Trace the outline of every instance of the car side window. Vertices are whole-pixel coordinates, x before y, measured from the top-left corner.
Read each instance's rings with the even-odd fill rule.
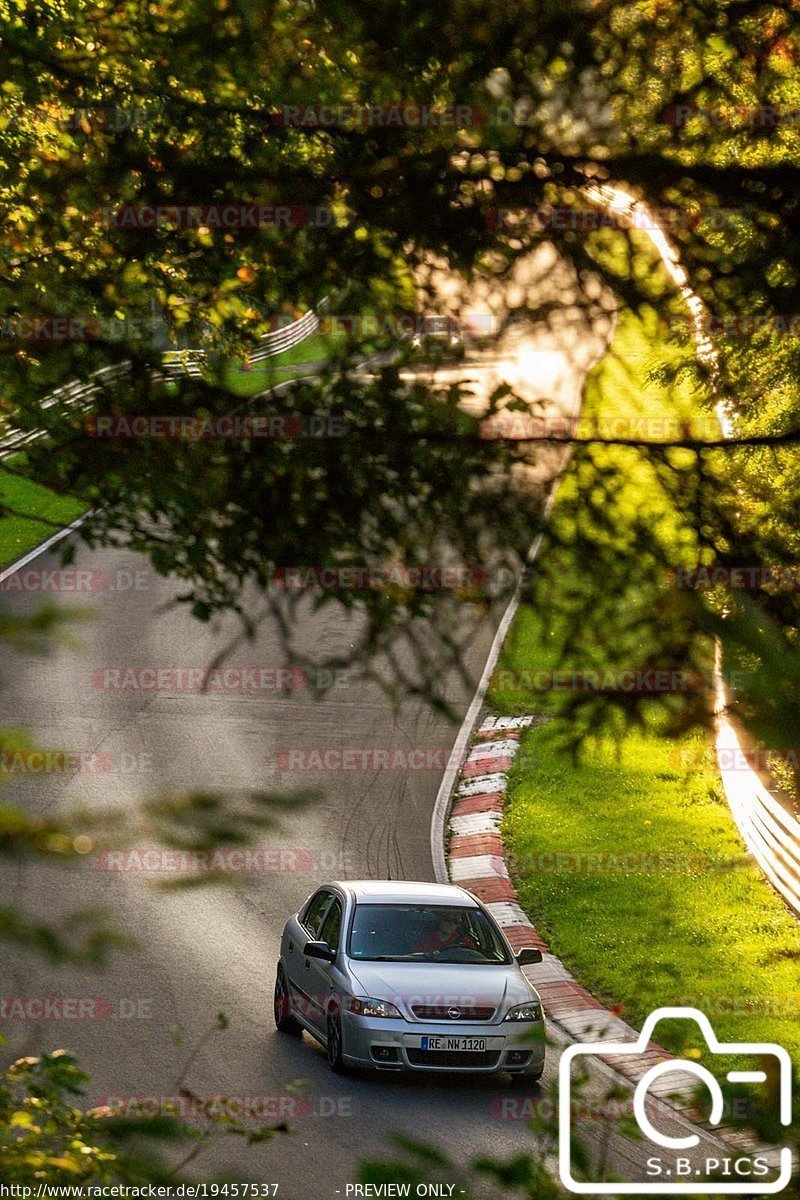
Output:
[[[334,899],[321,927],[319,939],[325,942],[333,949],[338,950],[342,923],[342,906],[338,899]]]
[[[310,940],[319,940],[321,927],[332,898],[332,893],[323,889],[313,896],[306,908],[302,923],[309,934]]]

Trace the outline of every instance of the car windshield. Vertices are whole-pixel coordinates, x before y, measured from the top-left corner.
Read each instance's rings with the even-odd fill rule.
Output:
[[[426,317],[424,320],[424,328],[426,333],[431,334],[455,334],[457,330],[455,323],[448,317],[436,316],[438,317]]]
[[[506,948],[492,923],[481,909],[476,907],[412,904],[360,904],[356,907],[350,934],[349,949],[350,958],[358,960],[379,961],[478,964],[508,964],[511,960]]]

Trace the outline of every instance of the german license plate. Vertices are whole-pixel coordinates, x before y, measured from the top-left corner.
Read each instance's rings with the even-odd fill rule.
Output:
[[[456,1036],[421,1036],[421,1050],[432,1051],[480,1052],[485,1052],[487,1047],[487,1041],[485,1037]]]

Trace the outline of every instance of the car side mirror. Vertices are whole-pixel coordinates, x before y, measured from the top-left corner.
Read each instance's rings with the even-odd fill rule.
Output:
[[[306,957],[313,958],[333,963],[336,958],[336,951],[323,941],[307,941],[302,952]]]
[[[538,964],[543,961],[542,953],[539,949],[531,947],[523,947],[516,952],[516,961],[519,966]]]

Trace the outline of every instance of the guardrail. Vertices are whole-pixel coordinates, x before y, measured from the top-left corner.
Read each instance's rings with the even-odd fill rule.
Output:
[[[727,715],[727,690],[720,674],[721,652],[718,645],[715,669],[717,681],[716,698],[717,736],[716,746],[720,773],[726,797],[743,840],[766,876],[796,914],[800,915],[800,821],[782,805],[763,783],[754,768],[742,769],[741,764],[748,761],[735,727]]]
[[[723,789],[730,809],[744,842],[766,877],[796,914],[800,916],[800,822],[772,793],[749,763],[736,729],[728,714],[728,696],[722,673],[722,649],[718,638],[715,647],[714,677],[715,681],[716,752]],[[662,231],[656,237],[657,221],[645,204],[616,189],[601,186],[596,192],[611,206],[634,207],[650,214],[645,230],[668,272],[681,291],[693,320],[698,357],[714,371],[718,371],[717,348],[704,332],[703,320],[705,309],[703,303],[691,289],[677,251]],[[721,398],[715,406],[723,436],[731,437],[733,429],[727,401]]]
[[[91,399],[102,385],[126,374],[131,364],[124,362],[96,370],[87,382],[74,381],[57,389],[41,401],[41,408],[45,411],[62,402],[77,408],[88,408]],[[0,460],[23,450],[29,445],[44,436],[44,430],[20,431],[12,429],[8,434],[0,439]]]
[[[248,355],[248,363],[251,365],[277,355],[291,348],[305,340],[319,329],[319,314],[324,313],[330,305],[327,297],[321,301],[316,310],[310,310],[289,325],[265,335],[257,349]],[[163,357],[165,370],[171,374],[184,372],[191,377],[197,378],[202,376],[202,364],[207,360],[206,351],[187,349],[166,352]]]
[[[319,315],[330,307],[330,299],[325,296],[315,310],[310,310],[289,325],[265,335],[256,350],[249,355],[249,364],[263,361],[299,344],[319,329]],[[77,408],[88,408],[91,400],[100,386],[127,373],[131,363],[123,362],[97,370],[85,383],[76,381],[59,387],[41,402],[41,408],[45,411],[57,404],[64,403]],[[192,378],[202,378],[202,366],[207,358],[206,351],[187,349],[165,352],[163,356],[164,372],[171,376],[184,374]],[[20,431],[11,429],[8,434],[0,439],[0,460],[21,451],[45,435],[42,430]]]

